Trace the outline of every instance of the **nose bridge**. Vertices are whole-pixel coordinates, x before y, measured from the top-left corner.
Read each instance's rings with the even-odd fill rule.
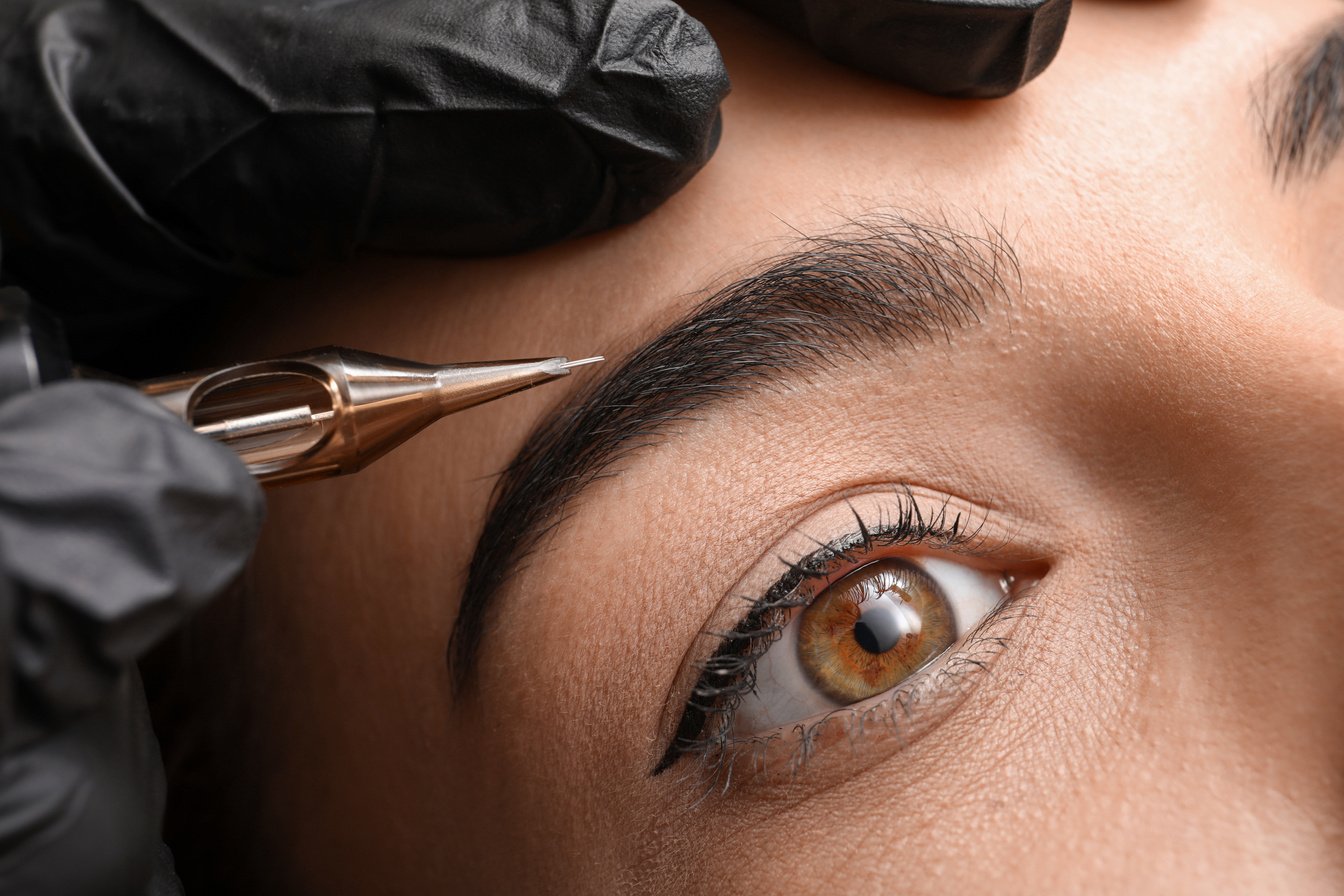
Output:
[[[1240,747],[1228,755],[1275,756],[1276,765],[1263,774],[1282,788],[1282,769],[1338,762],[1321,752],[1317,721],[1333,719],[1344,672],[1336,657],[1344,628],[1344,436],[1344,315],[1292,284],[1239,279],[1214,281],[1212,275],[1198,284],[1199,294],[1166,295],[1167,302],[1183,299],[1182,311],[1151,336],[1153,350],[1144,370],[1153,406],[1152,446],[1130,461],[1129,475],[1146,486],[1138,517],[1152,528],[1137,537],[1144,548],[1145,585],[1138,590],[1152,615],[1147,624],[1156,645],[1151,663],[1157,677],[1184,693],[1181,711],[1194,745],[1211,736]],[[1127,318],[1129,326],[1147,327],[1142,313]],[[1132,531],[1120,543],[1135,543]]]
[[[1344,539],[1344,315],[1302,290],[1282,284],[1240,281],[1227,284],[1222,292],[1203,285],[1205,300],[1197,303],[1184,295],[1184,313],[1166,317],[1155,329],[1141,313],[1128,318],[1128,325],[1146,330],[1129,336],[1148,340],[1152,349],[1136,374],[1146,380],[1142,387],[1153,413],[1149,431],[1159,442],[1152,450],[1166,459],[1153,469],[1170,478],[1171,492],[1196,498],[1192,506],[1215,509],[1226,524],[1241,532],[1249,551],[1273,528],[1281,535],[1300,529],[1315,551]],[[1340,572],[1344,572],[1344,551],[1335,550]]]
[[[1259,360],[1264,370],[1261,381],[1266,384],[1265,398],[1283,411],[1283,423],[1290,433],[1306,440],[1317,439],[1334,450],[1325,455],[1329,471],[1344,486],[1344,312],[1313,300],[1285,308],[1281,324],[1264,337],[1264,356]]]
[[[1141,277],[1132,265],[1109,282],[1086,282],[1081,298],[1063,308],[1059,331],[1038,334],[1058,348],[1043,371],[1052,391],[1051,435],[1073,454],[1095,493],[1129,506],[1169,532],[1196,533],[1203,529],[1229,546],[1275,545],[1282,562],[1324,568],[1313,551],[1344,541],[1344,313],[1265,267],[1238,263],[1207,249],[1146,269]],[[1344,577],[1344,551],[1335,550],[1337,573]],[[1299,547],[1292,547],[1285,533],[1297,533]],[[1162,542],[1177,551],[1182,537]]]
[[[1206,330],[1182,341],[1192,359],[1192,376],[1182,377],[1174,370],[1170,379],[1185,402],[1203,415],[1214,414],[1226,420],[1226,449],[1234,454],[1244,450],[1248,464],[1258,459],[1269,466],[1263,472],[1278,476],[1285,483],[1298,479],[1314,480],[1320,488],[1344,488],[1344,314],[1297,289],[1280,289],[1212,307]],[[1214,398],[1207,404],[1194,390]]]

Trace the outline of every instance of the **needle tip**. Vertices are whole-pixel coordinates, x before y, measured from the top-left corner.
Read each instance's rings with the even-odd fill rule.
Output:
[[[604,356],[595,356],[591,357],[572,361],[568,360],[563,361],[559,366],[565,369],[569,369],[601,362],[605,360]]]

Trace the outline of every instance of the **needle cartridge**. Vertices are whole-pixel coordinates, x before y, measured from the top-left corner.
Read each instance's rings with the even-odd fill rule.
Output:
[[[600,356],[573,361],[562,357],[444,365],[427,365],[341,347],[325,347],[269,360],[239,364],[140,382],[139,388],[203,434],[234,450],[257,479],[267,485],[290,484],[356,472],[444,416],[569,375],[571,369],[603,360]]]

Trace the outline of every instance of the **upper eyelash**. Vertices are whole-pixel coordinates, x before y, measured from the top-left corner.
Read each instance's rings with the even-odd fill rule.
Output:
[[[881,510],[876,526],[870,527],[851,504],[858,530],[828,543],[818,542],[818,548],[796,562],[780,557],[787,570],[762,596],[756,599],[732,631],[705,632],[721,641],[720,645],[700,666],[702,671],[691,692],[667,750],[652,771],[653,776],[664,772],[686,754],[722,755],[735,712],[743,696],[754,691],[756,663],[784,629],[778,618],[787,610],[806,605],[814,597],[800,589],[805,582],[825,579],[839,564],[859,562],[849,553],[860,547],[866,550],[903,545],[966,550],[979,542],[983,521],[968,527],[960,510],[949,519],[949,501],[945,501],[934,513],[926,516],[908,487],[896,495],[897,511],[884,518]],[[715,732],[705,736],[712,723]]]

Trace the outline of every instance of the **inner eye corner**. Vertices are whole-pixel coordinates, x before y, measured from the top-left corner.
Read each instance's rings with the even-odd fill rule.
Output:
[[[1036,586],[1049,575],[1053,567],[1052,563],[1043,559],[1038,559],[1023,563],[1008,564],[1001,574],[1001,579],[1006,582],[1008,586],[1007,590],[1010,597]]]

